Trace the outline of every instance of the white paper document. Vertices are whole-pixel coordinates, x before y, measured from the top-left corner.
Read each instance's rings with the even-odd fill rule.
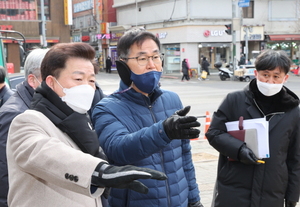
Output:
[[[243,120],[243,128],[246,129],[256,129],[257,131],[257,141],[258,149],[257,151],[259,160],[260,159],[264,158],[268,158],[270,157],[269,150],[269,125],[268,120],[267,122],[265,118],[256,118],[258,119],[253,119]],[[229,122],[225,123],[228,132],[229,131],[239,130],[239,121],[232,121],[234,122]]]

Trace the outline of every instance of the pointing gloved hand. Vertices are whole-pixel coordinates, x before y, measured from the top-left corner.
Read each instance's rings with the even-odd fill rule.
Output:
[[[290,200],[285,200],[285,207],[296,207],[297,202],[289,201]]]
[[[200,135],[200,130],[192,128],[195,127],[199,127],[200,123],[198,122],[196,117],[192,116],[186,116],[190,109],[190,106],[185,107],[185,108],[175,112],[175,114],[163,121],[163,126],[165,131],[167,135],[171,140],[174,139],[191,139],[196,138]]]
[[[182,116],[186,116],[190,110],[191,106],[188,106],[184,107],[185,108],[179,110],[175,112],[175,116],[177,113],[177,115]]]
[[[168,178],[164,173],[154,170],[147,168],[142,168],[129,165],[123,166],[115,166],[102,162],[98,164],[92,176],[92,185],[100,187],[109,187],[123,189],[127,188],[135,191],[140,193],[147,194],[149,189],[143,184],[136,179],[149,179],[164,180]]]
[[[202,202],[198,201],[193,203],[188,203],[188,206],[186,207],[205,207],[200,203]]]
[[[238,157],[239,161],[245,164],[249,164],[247,165],[253,164],[257,164],[255,165],[261,164],[257,162],[258,158],[255,155],[251,149],[249,149],[245,144],[243,145],[242,146],[239,151]]]

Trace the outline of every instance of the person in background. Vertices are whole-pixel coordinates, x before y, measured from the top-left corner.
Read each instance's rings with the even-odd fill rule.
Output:
[[[2,107],[2,106],[9,98],[14,92],[7,86],[6,85],[5,81],[6,77],[6,71],[4,67],[0,66],[0,107]]]
[[[12,207],[17,206],[45,207],[62,206],[70,207],[77,206],[102,207],[100,196],[103,192],[105,187],[128,188],[141,193],[148,193],[148,188],[136,179],[157,179],[162,180],[166,179],[166,175],[155,170],[127,165],[120,167],[109,165],[105,159],[105,155],[101,151],[98,140],[87,113],[91,106],[95,91],[95,83],[94,62],[95,50],[87,43],[60,43],[53,46],[46,54],[41,65],[42,84],[35,91],[31,103],[30,109],[14,118],[10,126],[7,143],[7,156],[10,188],[8,195],[8,205]]]
[[[185,58],[184,60],[183,58],[182,65],[182,70],[181,71],[183,74],[181,81],[182,81],[182,83],[185,78],[188,82],[190,78],[189,75],[189,69],[188,65]]]
[[[209,74],[209,66],[210,66],[209,62],[208,62],[206,57],[203,57],[201,66],[202,70],[206,71],[207,73],[208,76]]]
[[[106,73],[111,73],[111,69],[112,63],[110,56],[108,56],[106,60]]]
[[[202,61],[201,66],[202,71],[206,71],[207,73],[207,75],[211,74],[209,72],[209,66],[210,66],[209,62],[208,62],[206,57],[203,57]],[[209,80],[209,79],[202,77],[199,78],[201,79],[197,78],[200,80]]]
[[[259,55],[255,62],[255,78],[243,90],[231,93],[230,92],[213,116],[211,124],[206,135],[210,144],[220,153],[219,157],[217,178],[214,196],[213,207],[244,206],[271,207],[295,207],[299,199],[300,173],[300,118],[299,99],[293,92],[283,85],[289,77],[288,73],[290,69],[291,62],[285,51],[280,51],[266,50]],[[269,145],[270,157],[263,159],[266,164],[260,164],[257,158],[252,151],[244,142],[231,136],[226,129],[225,123],[238,120],[241,115],[246,119],[264,118],[268,121],[269,127]],[[231,161],[227,158],[231,158],[237,161]]]
[[[164,172],[169,178],[165,181],[153,180],[149,182],[146,180],[140,181],[149,187],[149,193],[145,195],[139,194],[128,189],[118,189],[112,188],[109,199],[110,207],[139,207],[144,206],[159,207],[163,206],[174,207],[202,207],[199,194],[198,186],[196,182],[194,166],[192,161],[190,139],[198,137],[200,132],[197,128],[200,124],[195,116],[186,116],[191,107],[183,107],[179,97],[176,93],[161,89],[158,85],[162,71],[162,61],[163,57],[160,52],[160,43],[158,38],[153,34],[142,29],[133,29],[126,32],[119,40],[117,50],[119,60],[116,61],[118,73],[121,79],[119,89],[113,94],[101,100],[93,110],[92,119],[101,145],[111,164],[118,166],[129,164],[140,167],[147,167]]]
[[[25,79],[23,82],[16,86],[16,91],[0,109],[0,172],[0,207],[7,207],[8,181],[8,176],[6,154],[6,146],[7,138],[9,127],[12,121],[17,115],[22,113],[30,107],[30,103],[35,90],[40,84],[42,80],[40,73],[40,66],[43,59],[45,55],[48,51],[48,49],[34,49],[27,57],[24,65]]]
[[[247,64],[248,65],[252,65],[252,63],[250,59],[248,59]]]
[[[241,54],[241,57],[238,65],[240,66],[241,65],[245,65],[246,63],[246,59],[244,55],[245,54]]]

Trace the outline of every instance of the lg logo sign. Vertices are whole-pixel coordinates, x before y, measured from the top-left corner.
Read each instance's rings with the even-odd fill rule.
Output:
[[[223,36],[225,32],[225,30],[205,30],[203,33],[204,37],[215,36]]]

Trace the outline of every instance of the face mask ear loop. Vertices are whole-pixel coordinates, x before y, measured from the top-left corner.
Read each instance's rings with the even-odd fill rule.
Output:
[[[41,83],[35,75],[34,76],[35,78],[40,85],[41,85]]]
[[[64,87],[62,87],[62,86],[54,76],[54,78],[55,80],[62,89],[64,89]]]

